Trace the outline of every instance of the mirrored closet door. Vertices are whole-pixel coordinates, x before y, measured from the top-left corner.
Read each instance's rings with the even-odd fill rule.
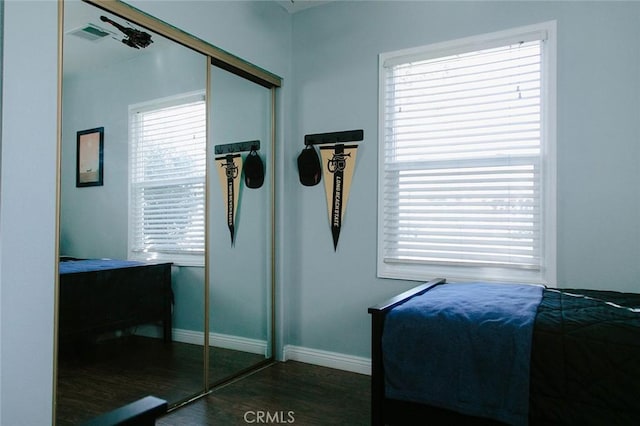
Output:
[[[170,409],[207,393],[211,389],[273,360],[274,162],[275,90],[281,79],[119,1],[84,0],[63,2],[63,47],[60,109],[59,274],[57,286],[57,348],[55,405],[57,425],[79,424],[151,394],[167,401]]]
[[[211,238],[209,242],[209,313],[210,343],[209,384],[214,385],[262,363],[272,356],[271,310],[272,290],[273,157],[272,140],[272,90],[217,67],[211,66],[210,126],[213,148],[211,179],[209,202]]]
[[[56,413],[57,425],[76,424],[151,394],[175,404],[204,391],[204,308],[205,280],[204,213],[206,158],[206,101],[207,57],[115,15],[80,1],[67,1],[64,8],[64,35],[60,209],[60,255]],[[141,31],[139,38],[127,38],[128,30]]]

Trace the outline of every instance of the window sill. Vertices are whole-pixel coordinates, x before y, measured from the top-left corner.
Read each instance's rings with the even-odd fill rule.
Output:
[[[435,277],[441,277],[445,278],[450,282],[459,282],[482,281],[509,283],[517,283],[540,284],[552,287],[556,287],[556,279],[548,272],[537,270],[512,270],[505,268],[473,267],[459,267],[431,265],[407,264],[392,264],[381,262],[378,266],[377,276],[380,278],[406,280],[424,282]]]
[[[145,262],[171,262],[173,266],[184,267],[197,267],[204,268],[205,264],[204,256],[182,255],[162,255],[155,253],[146,253],[142,254],[138,253],[129,253],[129,259]]]

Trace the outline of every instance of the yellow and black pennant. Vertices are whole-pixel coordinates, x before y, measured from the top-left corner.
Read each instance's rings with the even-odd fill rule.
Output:
[[[240,185],[240,178],[242,171],[242,156],[239,154],[227,154],[225,157],[215,157],[223,195],[226,211],[227,222],[231,237],[231,243],[233,246],[235,233],[235,217],[237,210]]]
[[[331,226],[334,246],[334,250],[336,250],[348,199],[356,161],[357,145],[353,145],[336,144],[329,146],[324,146],[320,147],[320,151],[323,165],[323,177],[327,201],[329,219]]]

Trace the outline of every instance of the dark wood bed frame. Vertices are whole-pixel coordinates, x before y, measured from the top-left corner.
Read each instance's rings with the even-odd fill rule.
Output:
[[[172,319],[171,263],[157,263],[132,266],[114,269],[60,274],[59,285],[59,340],[64,341],[92,338],[103,333],[120,330],[139,325],[162,322],[164,342],[171,342]]]
[[[372,323],[371,350],[372,373],[371,384],[371,424],[375,426],[390,425],[416,425],[416,419],[428,419],[428,424],[433,425],[441,424],[446,425],[458,424],[473,425],[496,425],[500,423],[490,419],[469,416],[451,411],[422,404],[390,399],[385,396],[384,370],[382,346],[382,338],[386,315],[393,308],[416,296],[424,293],[436,286],[446,283],[445,279],[437,278],[397,295],[378,305],[368,308],[368,312],[371,316]]]
[[[161,399],[153,396],[147,396],[136,401],[103,414],[89,421],[82,424],[82,426],[111,426],[115,425],[126,426],[154,426],[158,418],[166,414],[168,405],[167,401]]]
[[[445,283],[446,279],[434,279],[424,284],[409,290],[394,297],[378,305],[369,308],[368,312],[371,316],[372,325],[371,346],[372,377],[371,380],[371,424],[374,426],[380,426],[398,421],[403,423],[401,416],[404,414],[409,414],[409,407],[397,407],[395,401],[385,398],[384,367],[383,362],[382,339],[386,315],[390,310],[417,295],[422,294],[436,286]],[[407,403],[400,403],[404,406]]]
[[[529,407],[529,424],[635,424],[638,417],[637,400],[633,398],[638,395],[640,371],[636,362],[640,350],[637,345],[637,337],[640,332],[640,318],[635,316],[636,308],[640,307],[640,294],[584,289],[567,289],[557,292],[544,292],[537,312],[532,339]],[[390,399],[385,394],[385,373],[382,340],[387,315],[393,308],[446,282],[445,279],[434,279],[368,309],[372,319],[372,332],[371,425],[413,425],[418,424],[441,425],[496,425],[503,424],[496,420],[471,416],[419,403]],[[623,310],[615,314],[600,307],[610,305]],[[596,363],[609,351],[613,357],[604,363]],[[567,293],[565,303],[557,293]],[[629,308],[634,314],[622,315]],[[593,377],[588,376],[591,369],[597,374]],[[567,380],[573,387],[570,395]],[[589,300],[606,303],[594,304]],[[555,362],[564,357],[562,362]]]

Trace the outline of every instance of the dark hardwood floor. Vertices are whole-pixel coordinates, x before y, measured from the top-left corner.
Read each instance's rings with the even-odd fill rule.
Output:
[[[175,342],[167,344],[160,340],[131,335],[98,343],[75,342],[70,345],[61,345],[58,359],[56,401],[56,422],[57,426],[78,425],[98,415],[135,401],[150,394],[168,401],[170,406],[193,397],[204,389],[204,366],[202,346]],[[264,360],[264,356],[212,347],[210,351],[210,383],[215,383]]]
[[[348,425],[353,426],[370,424],[370,376],[290,361],[285,363],[275,363],[217,388],[209,394],[170,412],[158,421],[157,425],[172,426],[274,424],[293,424],[313,426]],[[74,346],[72,350],[61,350],[58,367],[56,426],[78,425],[98,415],[127,404],[148,395],[167,400],[173,407],[176,402],[188,400],[203,389],[203,355],[201,346],[174,342],[166,345],[162,340],[133,336],[95,344]],[[211,383],[227,378],[233,373],[264,360],[263,356],[215,348],[211,348]]]
[[[289,361],[284,363],[276,363],[252,374],[215,390],[210,394],[171,412],[158,420],[156,424],[160,426],[178,426],[219,425],[228,426],[254,424],[288,424],[312,426],[350,425],[348,426],[370,425],[370,380],[369,376],[296,362]]]

